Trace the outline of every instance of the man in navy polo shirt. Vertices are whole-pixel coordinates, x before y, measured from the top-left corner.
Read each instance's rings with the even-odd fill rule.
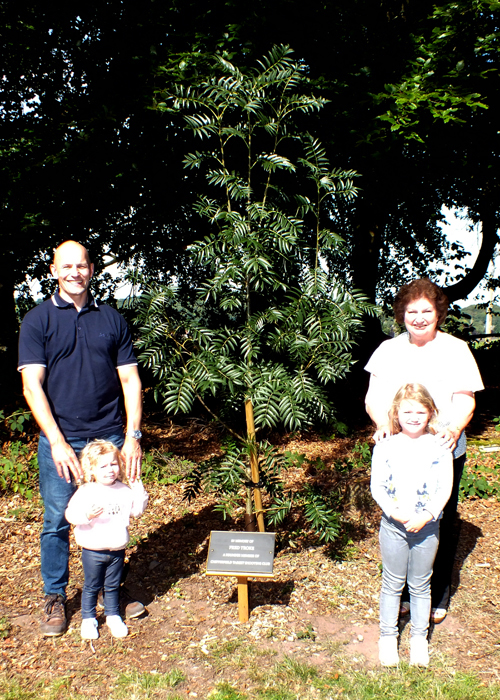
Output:
[[[128,326],[122,316],[114,309],[96,302],[88,290],[94,269],[86,249],[76,241],[66,241],[56,249],[51,270],[60,288],[50,299],[37,306],[26,315],[21,326],[19,345],[19,369],[22,373],[24,395],[41,430],[38,453],[40,476],[40,489],[45,509],[43,530],[41,536],[41,568],[45,596],[44,609],[45,615],[41,628],[44,636],[60,636],[66,629],[65,600],[69,574],[69,525],[64,516],[65,509],[84,473],[76,456],[89,440],[97,438],[109,440],[121,448],[129,480],[139,477],[141,468],[140,425],[142,413],[141,384]],[[126,432],[124,437],[120,403],[122,391],[126,414]]]

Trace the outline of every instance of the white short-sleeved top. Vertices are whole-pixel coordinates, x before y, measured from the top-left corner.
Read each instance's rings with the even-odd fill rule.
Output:
[[[372,355],[364,369],[381,381],[378,388],[382,393],[379,397],[389,410],[395,395],[401,386],[408,383],[419,383],[425,386],[433,398],[438,409],[441,423],[446,426],[451,420],[452,397],[454,393],[466,391],[474,392],[485,389],[475,360],[466,342],[438,330],[436,337],[421,347],[411,343],[409,333],[405,333],[383,342]]]

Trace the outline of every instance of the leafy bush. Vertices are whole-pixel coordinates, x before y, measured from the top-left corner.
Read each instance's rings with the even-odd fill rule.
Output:
[[[0,409],[0,421],[5,421],[12,432],[23,432],[24,428],[24,423],[30,420],[32,416],[31,410],[23,409],[18,409],[11,414],[5,417],[4,411]]]
[[[20,441],[16,441],[9,444],[4,454],[0,455],[0,489],[4,491],[11,491],[19,494],[29,499],[32,499],[32,490],[36,485],[38,478],[38,464],[36,456],[29,457],[30,450],[28,446]]]
[[[267,442],[258,443],[260,480],[259,487],[265,490],[272,499],[272,504],[265,511],[267,521],[271,527],[275,527],[283,522],[293,509],[299,509],[311,528],[321,541],[331,542],[339,535],[341,518],[338,509],[339,500],[334,492],[324,493],[306,483],[298,490],[285,490],[284,475],[287,469],[296,466],[301,467],[304,462],[310,462],[302,455],[286,451],[285,456]],[[247,466],[249,448],[241,445],[229,437],[223,443],[223,455],[211,458],[194,467],[185,477],[185,497],[190,500],[205,490],[214,493],[219,498],[215,510],[219,511],[225,516],[238,517],[241,510],[241,486],[248,490],[254,486],[249,480]]]
[[[155,449],[150,452],[145,453],[143,457],[141,473],[142,473],[142,480],[146,483],[155,483],[163,485],[168,484],[178,483],[194,466],[193,462],[179,457],[171,453]]]
[[[4,616],[0,618],[0,639],[4,639],[8,637],[10,633],[11,629],[11,625],[7,618]]]
[[[500,498],[500,464],[493,467],[489,467],[475,463],[477,464],[467,466],[469,467],[464,472],[460,485],[460,500],[470,497],[486,498],[493,497]]]
[[[353,447],[351,456],[335,461],[334,465],[336,470],[341,474],[346,475],[356,469],[365,468],[369,468],[371,461],[371,450],[370,445],[366,442],[357,442],[355,446]]]

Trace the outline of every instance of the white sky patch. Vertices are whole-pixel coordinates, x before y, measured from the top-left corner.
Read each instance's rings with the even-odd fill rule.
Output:
[[[133,285],[127,281],[123,281],[121,285],[116,288],[114,295],[114,299],[122,299],[126,298],[132,294],[133,290]],[[118,277],[123,277],[126,273],[126,268],[125,270],[117,263],[115,263],[106,267],[105,267],[104,271],[110,274],[113,279],[115,279]],[[104,256],[104,264],[106,264],[106,256]]]
[[[443,205],[442,211],[446,220],[441,225],[450,245],[455,244],[461,245],[469,255],[458,263],[443,261],[437,261],[432,265],[432,269],[444,269],[445,273],[441,277],[441,283],[445,284],[446,273],[453,275],[460,272],[464,274],[473,267],[479,252],[482,240],[482,229],[481,224],[474,224],[467,216],[467,210],[449,209]],[[468,306],[480,302],[489,301],[490,294],[486,287],[486,281],[489,275],[498,277],[500,273],[500,267],[497,255],[495,255],[495,261],[491,263],[487,274],[476,288],[464,299],[454,302],[461,306]]]

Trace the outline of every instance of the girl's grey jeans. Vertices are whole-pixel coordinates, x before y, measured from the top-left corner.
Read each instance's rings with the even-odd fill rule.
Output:
[[[379,537],[383,566],[382,585],[380,597],[380,636],[397,636],[400,599],[405,582],[407,579],[410,595],[411,617],[411,636],[427,636],[429,624],[431,603],[430,590],[430,580],[439,540],[439,522],[429,522],[419,533],[408,533],[402,524],[382,515]]]

